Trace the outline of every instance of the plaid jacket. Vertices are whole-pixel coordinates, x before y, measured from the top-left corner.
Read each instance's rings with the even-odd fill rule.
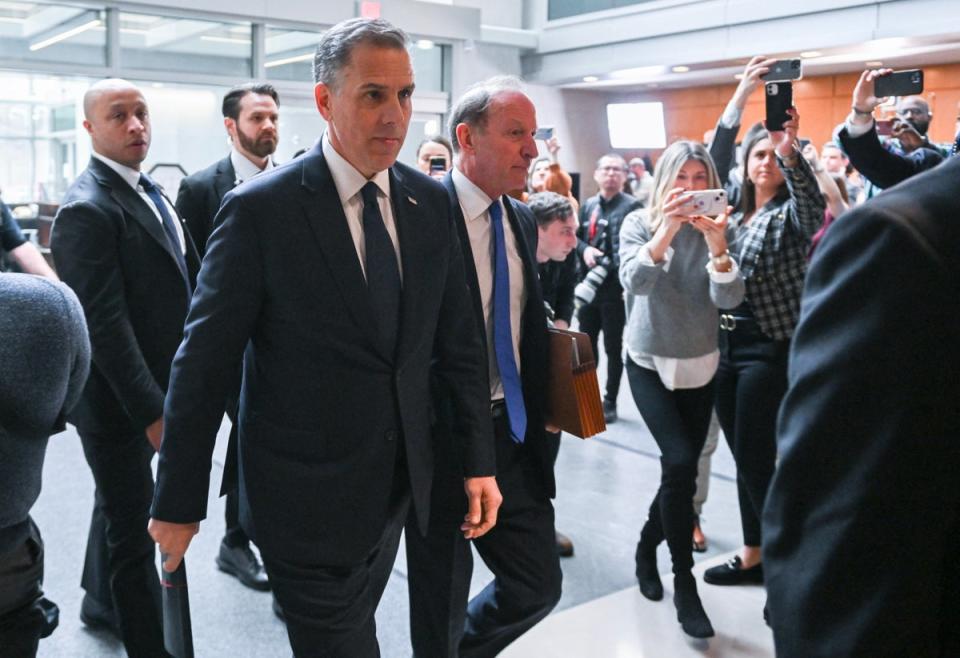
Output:
[[[775,340],[790,339],[797,322],[811,239],[824,221],[825,202],[812,171],[804,159],[798,156],[796,167],[787,167],[778,155],[778,164],[785,177],[790,196],[775,198],[756,211],[750,221],[743,224],[744,214],[738,211],[731,220],[736,227],[736,238],[731,250],[739,254],[738,262],[746,284],[746,297],[763,332]]]

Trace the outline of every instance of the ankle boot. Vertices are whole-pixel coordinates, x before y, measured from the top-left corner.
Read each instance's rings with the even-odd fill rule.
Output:
[[[663,587],[657,568],[656,553],[656,548],[648,549],[641,541],[637,546],[635,557],[636,569],[636,574],[641,592],[645,598],[654,601],[662,600],[664,594]]]
[[[674,601],[677,612],[677,618],[684,632],[693,638],[708,638],[714,636],[714,630],[704,610],[696,589],[696,582],[690,572],[674,576]]]

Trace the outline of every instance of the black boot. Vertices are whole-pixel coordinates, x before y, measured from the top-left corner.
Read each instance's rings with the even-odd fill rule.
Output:
[[[704,610],[696,589],[696,582],[690,572],[674,576],[674,601],[677,612],[677,618],[684,632],[688,635],[695,638],[708,638],[714,636],[714,630]]]
[[[635,556],[636,574],[641,592],[645,598],[654,601],[662,600],[664,594],[663,587],[658,571],[656,557],[656,546],[649,550],[642,541],[638,543]]]

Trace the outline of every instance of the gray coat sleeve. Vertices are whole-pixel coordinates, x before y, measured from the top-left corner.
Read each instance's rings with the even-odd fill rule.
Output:
[[[646,225],[647,212],[641,210],[632,212],[624,218],[619,239],[619,253],[620,263],[619,274],[622,285],[626,292],[637,295],[646,295],[652,290],[657,281],[665,272],[664,266],[666,261],[653,265],[649,265],[641,262],[639,256],[641,248],[650,240],[651,236]]]

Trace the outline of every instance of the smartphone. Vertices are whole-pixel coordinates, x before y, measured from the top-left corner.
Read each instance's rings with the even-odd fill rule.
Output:
[[[440,156],[430,157],[430,172],[446,172],[446,158]]]
[[[922,69],[914,69],[894,72],[886,76],[880,77],[875,80],[875,96],[879,98],[887,97],[916,95],[922,93],[924,88],[924,77]]]
[[[791,59],[789,60],[778,60],[771,65],[768,72],[760,77],[761,79],[768,82],[781,82],[794,80],[798,80],[802,78],[802,60],[798,59]]]
[[[766,129],[774,131],[782,130],[783,124],[791,118],[787,111],[793,106],[792,91],[792,84],[788,82],[773,82],[765,84],[766,112]]]
[[[554,134],[554,127],[540,127],[535,131],[534,138],[536,140],[540,140],[544,141],[548,140],[552,138]]]
[[[683,194],[683,198],[689,199],[689,203],[684,204],[679,212],[685,216],[701,215],[708,216],[717,216],[725,212],[728,205],[726,192],[722,189],[711,189],[713,190],[694,191],[690,191]]]
[[[877,134],[881,136],[891,136],[893,131],[894,119],[887,119],[883,120],[875,120]]]
[[[799,147],[802,152],[810,143],[811,145],[811,139],[801,138],[797,141],[799,141]]]

